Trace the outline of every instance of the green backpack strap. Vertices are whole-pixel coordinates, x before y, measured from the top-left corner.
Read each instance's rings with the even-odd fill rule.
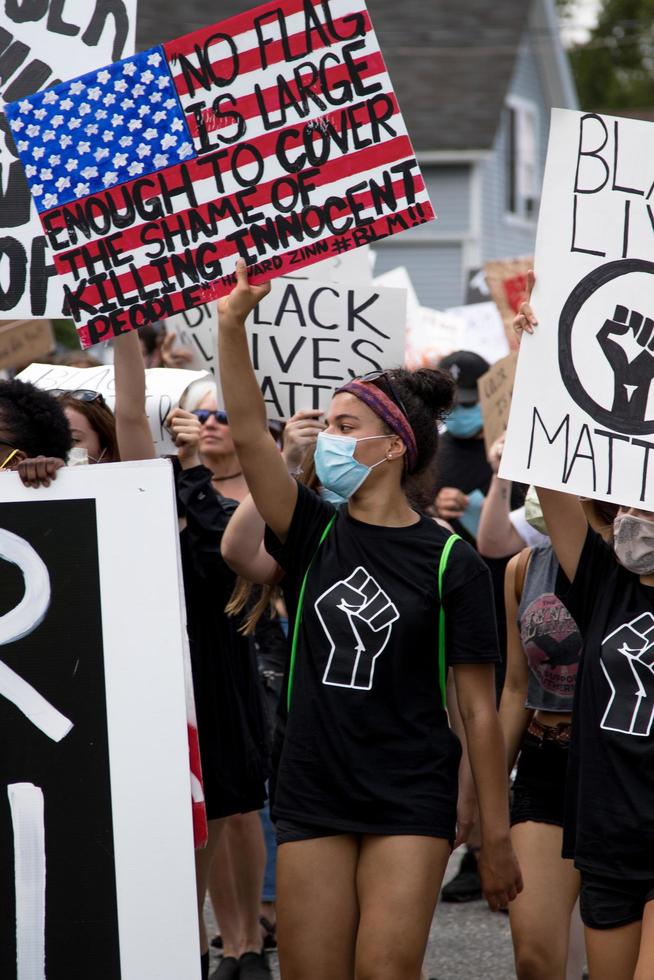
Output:
[[[439,682],[443,706],[446,710],[446,687],[447,671],[445,647],[445,633],[446,627],[443,600],[443,581],[451,551],[456,541],[462,540],[458,534],[452,533],[444,545],[439,565],[438,576],[439,614]]]
[[[287,690],[287,710],[290,710],[295,668],[296,660],[302,617],[305,594],[309,573],[320,548],[331,530],[338,515],[337,511],[331,519],[325,528],[321,536],[315,552],[308,566],[303,579],[299,595],[297,609],[293,631],[289,671]]]

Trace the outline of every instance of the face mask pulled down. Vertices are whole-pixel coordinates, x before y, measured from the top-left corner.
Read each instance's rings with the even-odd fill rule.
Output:
[[[358,442],[389,438],[387,435],[365,437],[358,439],[348,436],[336,436],[321,432],[318,436],[314,459],[316,473],[321,484],[327,490],[343,499],[349,499],[362,485],[373,469],[385,462],[385,458],[370,466],[366,465],[353,458]]]
[[[613,525],[614,531],[613,547],[617,559],[623,567],[637,575],[649,575],[654,573],[654,521],[632,515],[621,515],[616,518]]]

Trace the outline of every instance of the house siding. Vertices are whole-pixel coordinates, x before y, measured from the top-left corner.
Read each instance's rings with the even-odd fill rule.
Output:
[[[440,309],[462,302],[464,242],[470,238],[470,164],[461,165],[425,166],[421,168],[437,218],[437,222],[431,222],[381,242],[374,248],[377,254],[375,273],[380,274],[398,266],[407,266],[422,305]]]
[[[519,223],[507,216],[505,207],[506,193],[506,130],[504,117],[499,125],[491,157],[482,163],[482,228],[481,251],[483,260],[532,254],[535,246],[536,221]],[[514,73],[508,94],[533,102],[538,112],[538,150],[539,164],[538,187],[542,184],[548,139],[550,108],[546,101],[538,69],[537,58],[530,40],[527,35],[520,47]]]

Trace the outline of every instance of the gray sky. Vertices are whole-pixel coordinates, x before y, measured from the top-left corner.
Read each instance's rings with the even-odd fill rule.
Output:
[[[587,38],[589,29],[593,27],[596,22],[598,9],[600,5],[600,0],[576,0],[576,6],[570,18],[571,22],[570,26],[563,30],[564,41],[566,44],[582,42]]]

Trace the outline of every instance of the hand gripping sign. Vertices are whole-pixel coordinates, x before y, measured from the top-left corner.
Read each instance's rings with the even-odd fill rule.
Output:
[[[434,219],[434,214],[364,0],[279,0],[7,106],[7,115],[55,263],[83,347],[213,300],[232,290],[236,258],[245,258],[254,284],[349,251]]]

